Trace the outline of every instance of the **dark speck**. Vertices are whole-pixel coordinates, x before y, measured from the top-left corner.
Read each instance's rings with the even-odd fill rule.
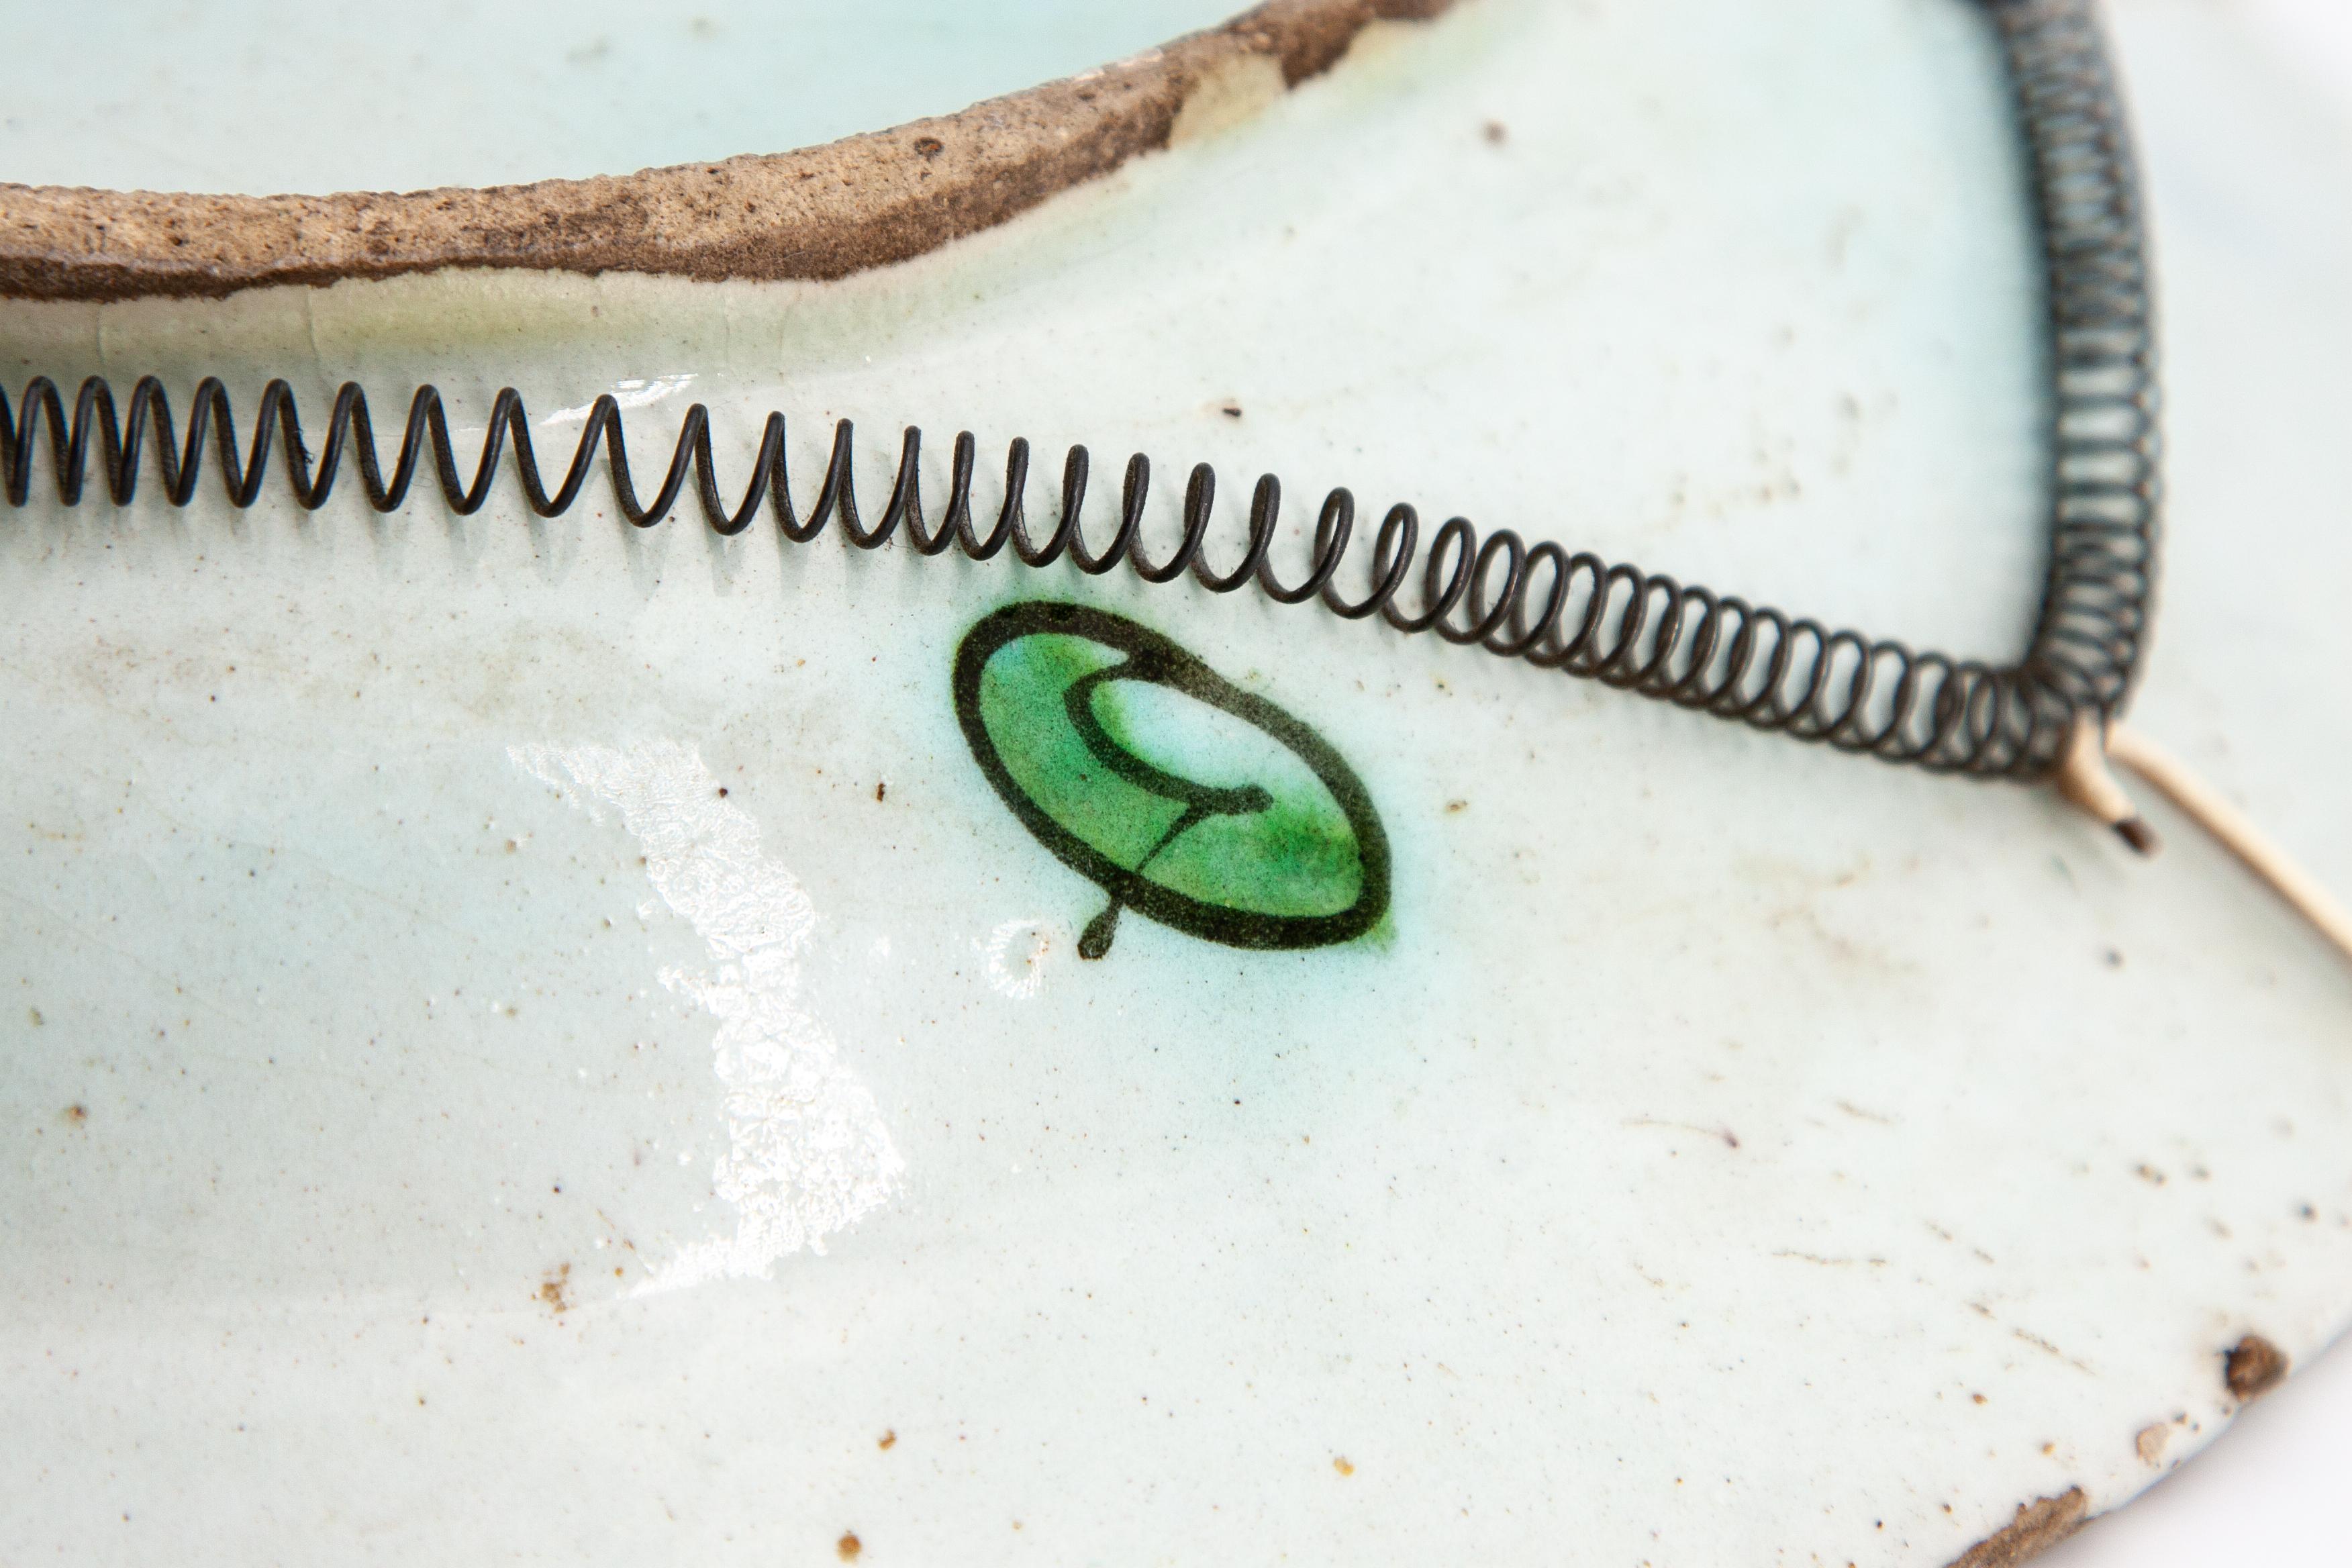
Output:
[[[2263,1336],[2249,1333],[2226,1352],[2224,1369],[2225,1383],[2231,1394],[2241,1402],[2250,1402],[2271,1391],[2285,1379],[2289,1369],[2288,1357]]]

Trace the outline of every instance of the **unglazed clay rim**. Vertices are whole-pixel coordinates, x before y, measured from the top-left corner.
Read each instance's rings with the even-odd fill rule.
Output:
[[[1454,0],[1267,0],[1224,24],[1117,63],[940,116],[800,151],[645,170],[631,174],[414,192],[238,196],[0,184],[0,298],[102,300],[153,296],[222,297],[247,288],[380,278],[445,268],[509,268],[594,274],[612,269],[699,279],[830,279],[913,258],[1013,217],[1060,192],[1168,144],[1185,104],[1203,87],[1259,59],[1274,64],[1286,87],[1329,69],[1371,21],[1432,19]]]

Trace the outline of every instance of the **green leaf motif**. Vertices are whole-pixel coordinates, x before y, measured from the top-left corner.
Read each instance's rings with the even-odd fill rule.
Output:
[[[1082,605],[1034,602],[1007,606],[973,626],[959,649],[954,682],[958,715],[976,758],[1008,806],[1056,857],[1104,888],[1110,904],[1088,927],[1080,952],[1093,959],[1108,952],[1122,908],[1204,939],[1244,948],[1307,948],[1351,940],[1379,921],[1388,903],[1388,847],[1376,813],[1357,775],[1320,737],[1275,704],[1234,686],[1172,641],[1131,621]]]

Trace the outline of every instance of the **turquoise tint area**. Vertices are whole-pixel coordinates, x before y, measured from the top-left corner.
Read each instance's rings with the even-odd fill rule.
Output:
[[[1184,806],[1113,773],[1087,748],[1067,714],[1064,695],[1075,681],[1125,657],[1085,637],[1037,633],[1009,643],[992,658],[981,679],[981,720],[1017,787],[1055,822],[1117,864],[1171,890],[1215,907],[1260,915],[1308,916],[1339,913],[1354,904],[1363,886],[1360,851],[1340,805],[1295,754],[1243,720],[1164,687],[1127,680],[1107,681],[1094,689],[1094,713],[1114,742],[1153,766],[1193,783],[1228,787],[1255,784],[1272,798],[1265,811],[1201,819],[1162,847]]]
[[[299,0],[107,0],[62,9],[44,0],[0,0],[0,171],[11,182],[245,194],[403,189],[591,175],[805,146],[940,113],[1107,63],[1225,19],[1240,0],[407,0],[396,5],[334,5]]]

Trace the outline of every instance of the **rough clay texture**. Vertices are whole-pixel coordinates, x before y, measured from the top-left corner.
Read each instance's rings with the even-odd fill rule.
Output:
[[[2078,1487],[2058,1495],[2019,1505],[2013,1523],[1952,1561],[1948,1568],[2014,1568],[2073,1534],[2086,1521],[2087,1498]]]
[[[2224,1361],[2224,1381],[2231,1394],[2242,1403],[2252,1401],[2270,1392],[2284,1380],[2289,1371],[2289,1358],[2274,1344],[2262,1335],[2247,1333],[2226,1353]]]
[[[829,279],[914,257],[1005,220],[1139,153],[1163,147],[1194,90],[1256,58],[1275,61],[1289,86],[1329,68],[1374,19],[1430,19],[1454,0],[1269,0],[1224,25],[1109,67],[935,118],[799,152],[649,170],[627,175],[410,193],[251,197],[0,184],[0,298],[105,300],[146,296],[223,296],[247,287],[380,277],[448,267],[502,267],[594,273],[613,269],[711,279]]]
[[[1948,1568],[2015,1568],[2072,1535],[2087,1521],[2087,1498],[2079,1487],[2020,1506],[2012,1523],[1954,1560]],[[2231,1394],[2242,1403],[2251,1402],[2278,1386],[2289,1373],[2289,1358],[2265,1337],[2249,1332],[2223,1353],[2223,1378]],[[2158,1463],[2168,1434],[2161,1425],[2144,1429],[2135,1439],[2143,1461]]]

